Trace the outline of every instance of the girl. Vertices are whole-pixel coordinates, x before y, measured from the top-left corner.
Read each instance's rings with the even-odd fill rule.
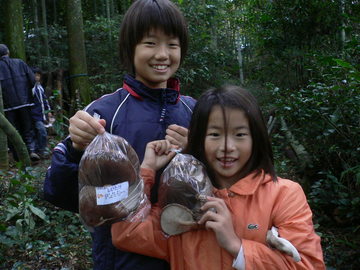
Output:
[[[181,146],[187,142],[187,129],[195,102],[192,98],[180,95],[179,88],[179,80],[172,77],[185,57],[188,41],[187,25],[183,16],[177,7],[170,0],[137,0],[131,6],[125,15],[120,29],[119,46],[120,60],[129,73],[125,76],[123,87],[112,94],[106,95],[90,104],[84,111],[78,111],[70,120],[69,132],[70,136],[54,148],[51,166],[48,170],[44,184],[45,199],[57,206],[74,212],[78,212],[78,164],[85,149],[95,136],[106,131],[124,138],[133,146],[141,162],[144,155],[144,151],[148,142],[165,138],[175,144]],[[118,250],[112,245],[109,225],[97,227],[92,235],[94,270],[112,270],[116,269],[129,270],[168,269],[168,265],[165,261]],[[100,120],[94,117],[95,115],[100,116]]]
[[[159,220],[160,209],[154,205],[151,214],[143,223],[118,222],[112,225],[112,237],[114,245],[119,248],[168,260],[172,269],[216,270],[225,269],[325,269],[319,237],[313,230],[312,214],[303,191],[298,183],[275,176],[272,152],[264,120],[255,98],[248,92],[236,86],[226,86],[207,91],[199,99],[194,111],[189,131],[188,145],[185,152],[191,154],[204,163],[213,182],[215,198],[209,197],[202,209],[206,212],[199,222],[207,229],[187,232],[176,236],[166,237],[161,231]],[[159,141],[148,144],[144,161],[141,166],[141,173],[146,185],[151,185],[154,181],[155,171],[168,162],[174,155],[169,149],[170,142]],[[301,254],[301,262],[294,262],[292,258],[284,253],[270,248],[266,243],[266,233],[273,226],[277,226],[280,236],[290,241]],[[207,211],[212,208],[217,211]]]

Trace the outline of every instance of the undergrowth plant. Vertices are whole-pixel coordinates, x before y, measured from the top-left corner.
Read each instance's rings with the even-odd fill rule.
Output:
[[[0,269],[52,269],[70,266],[75,268],[68,269],[91,269],[90,246],[90,236],[81,224],[77,215],[73,213],[59,209],[43,201],[41,197],[41,186],[44,172],[39,172],[30,167],[24,170],[20,170],[20,164],[17,169],[6,172],[0,171],[2,181],[0,187],[1,191],[0,218]]]

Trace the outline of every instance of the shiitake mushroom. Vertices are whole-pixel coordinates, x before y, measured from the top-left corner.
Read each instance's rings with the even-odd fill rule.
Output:
[[[162,174],[159,189],[159,206],[163,208],[170,204],[179,204],[189,209],[193,214],[194,219],[198,221],[201,217],[203,213],[200,209],[203,204],[203,196],[212,196],[212,186],[205,169],[202,163],[190,155],[184,154],[178,154],[174,158],[168,165]]]

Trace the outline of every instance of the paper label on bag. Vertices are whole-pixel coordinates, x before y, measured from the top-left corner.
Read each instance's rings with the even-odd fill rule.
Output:
[[[118,202],[128,197],[129,183],[130,182],[125,182],[114,185],[101,187],[96,187],[96,195],[97,205],[106,205]]]

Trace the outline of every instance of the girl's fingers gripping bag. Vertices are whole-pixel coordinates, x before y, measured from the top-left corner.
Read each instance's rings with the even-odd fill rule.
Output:
[[[162,173],[159,188],[159,205],[162,209],[161,218],[161,226],[163,231],[169,235],[175,235],[194,229],[198,229],[197,221],[199,221],[203,213],[200,209],[206,200],[206,196],[213,196],[213,187],[203,164],[191,155],[185,154],[177,154],[171,161]]]
[[[89,229],[104,224],[126,219],[132,221],[144,218],[147,214],[150,207],[143,189],[144,189],[143,182],[139,176],[139,160],[137,154],[128,142],[123,138],[106,132],[103,134],[97,135],[87,148],[83,155],[79,165],[79,213],[81,219]]]

